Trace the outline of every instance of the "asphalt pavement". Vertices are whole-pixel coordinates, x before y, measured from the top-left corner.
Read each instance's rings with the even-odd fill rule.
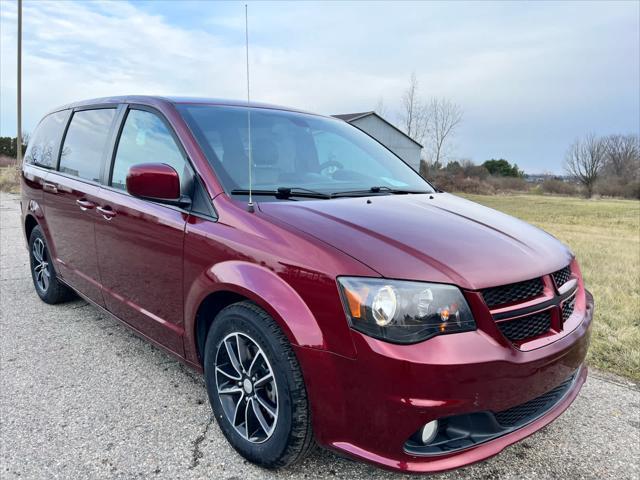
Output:
[[[312,479],[319,478],[366,479],[403,478],[400,474],[389,472],[318,449],[302,463],[279,471],[268,471],[247,463],[228,445],[212,417],[201,376],[138,337],[124,327],[82,300],[52,307],[41,302],[34,291],[28,267],[28,258],[21,230],[17,196],[0,193],[0,479],[146,478],[169,479]],[[431,477],[437,479],[472,479],[507,478],[521,479],[574,478],[613,479],[640,478],[640,393],[638,386],[621,378],[591,370],[587,382],[577,400],[557,421],[491,459],[466,468]]]

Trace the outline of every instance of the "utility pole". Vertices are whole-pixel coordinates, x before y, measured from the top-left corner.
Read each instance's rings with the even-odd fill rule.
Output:
[[[22,72],[22,0],[18,0],[18,19],[17,42],[17,147],[17,159],[18,165],[22,165],[22,95],[22,86],[21,82]]]

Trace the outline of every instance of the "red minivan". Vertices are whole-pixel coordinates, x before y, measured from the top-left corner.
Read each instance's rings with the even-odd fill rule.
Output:
[[[203,374],[212,408],[223,434],[243,457],[265,467],[283,467],[303,457],[315,443],[386,468],[427,473],[458,467],[490,457],[553,421],[573,402],[587,376],[585,361],[594,306],[571,250],[551,235],[514,218],[437,190],[377,141],[341,120],[274,106],[220,100],[131,96],[91,100],[60,107],[43,118],[30,140],[24,161],[21,209],[35,289],[43,302],[59,303],[76,293]]]

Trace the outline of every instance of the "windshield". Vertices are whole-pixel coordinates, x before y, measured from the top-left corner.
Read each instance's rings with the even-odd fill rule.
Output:
[[[250,108],[252,155],[252,186],[254,190],[268,191],[286,188],[305,189],[328,194],[353,191],[367,191],[372,188],[382,191],[413,191],[430,193],[434,190],[410,167],[376,141],[356,128],[340,120],[308,114],[260,108]],[[248,155],[248,109],[244,107],[194,105],[177,105],[178,109],[188,124],[227,192],[241,193],[249,188]]]

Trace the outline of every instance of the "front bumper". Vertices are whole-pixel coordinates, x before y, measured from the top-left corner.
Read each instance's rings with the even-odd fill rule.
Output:
[[[296,351],[304,373],[312,409],[314,429],[318,443],[346,454],[390,469],[414,472],[434,472],[456,468],[488,458],[553,421],[572,403],[586,379],[587,369],[583,365],[587,351],[593,314],[593,298],[587,292],[585,307],[575,329],[558,340],[543,347],[528,351],[506,346],[481,330],[437,337],[415,345],[393,345],[353,332],[353,338],[357,353],[357,359],[350,359],[324,351],[298,347]],[[436,455],[421,455],[406,449],[407,440],[423,425],[432,420],[480,412],[500,412],[525,403],[556,388],[575,374],[575,378],[559,400],[542,414],[524,425],[469,447]]]

